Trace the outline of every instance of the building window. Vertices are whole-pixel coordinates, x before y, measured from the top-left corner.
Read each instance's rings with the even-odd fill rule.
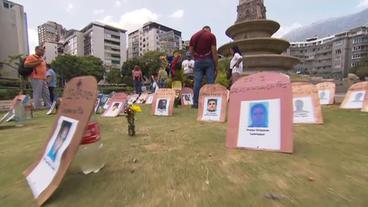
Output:
[[[341,49],[337,49],[336,51],[335,49],[335,54],[338,54],[336,55],[341,54]]]

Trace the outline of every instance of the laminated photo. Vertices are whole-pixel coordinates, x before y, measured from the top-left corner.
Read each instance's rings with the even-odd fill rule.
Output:
[[[202,121],[220,121],[221,111],[222,102],[222,98],[220,97],[205,97],[204,100],[203,104],[204,104],[203,110]]]
[[[156,109],[154,115],[163,116],[167,116],[169,115],[169,111],[170,101],[168,98],[158,98],[156,103]]]
[[[41,160],[30,174],[26,178],[28,183],[31,187],[34,197],[37,198],[50,184],[54,178],[57,173],[63,158],[63,154],[70,144],[73,137],[76,131],[78,124],[78,120],[72,119],[61,115],[57,122],[57,125],[53,133],[51,138],[48,143],[44,153]]]
[[[305,96],[307,97],[302,97],[294,98],[293,101],[293,117],[294,123],[315,123],[316,121],[312,99],[312,97],[310,96]]]
[[[266,100],[242,101],[241,105],[239,127],[238,141],[237,146],[241,148],[261,149],[270,150],[281,150],[281,130],[280,99],[268,99]]]

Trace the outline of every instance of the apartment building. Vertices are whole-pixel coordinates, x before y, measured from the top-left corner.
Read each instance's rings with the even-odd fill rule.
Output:
[[[27,25],[27,16],[22,5],[10,1],[4,0],[0,0],[0,26],[1,30],[0,35],[0,61],[6,61],[9,56],[14,56],[22,54],[24,55],[29,54],[28,34]],[[17,70],[4,64],[0,64],[0,78],[16,79],[18,78],[18,74]]]
[[[144,23],[143,27],[133,32],[128,35],[128,58],[131,59],[140,56],[149,51],[158,51],[163,52],[169,55],[172,55],[174,51],[182,49],[182,43],[181,32],[177,30],[168,27],[154,22],[149,22],[145,24]]]
[[[87,56],[91,55],[100,58],[104,62],[105,66],[108,66],[116,68],[121,68],[122,64],[126,61],[127,56],[126,47],[126,30],[121,29],[97,22],[93,22],[88,25],[79,31],[73,30],[68,31],[64,39],[62,40],[63,44],[63,53],[80,56]]]
[[[367,57],[368,51],[368,27],[359,27],[348,31],[323,38],[310,38],[303,42],[292,42],[290,47],[288,50],[288,54],[299,58],[302,62],[295,67],[296,72],[314,74],[329,78],[341,78],[346,77],[350,69],[358,64],[363,58]]]
[[[38,27],[38,31],[39,45],[43,45],[45,42],[54,43],[58,43],[65,34],[66,33],[66,29],[61,25],[57,23],[52,21],[49,21],[39,26]]]

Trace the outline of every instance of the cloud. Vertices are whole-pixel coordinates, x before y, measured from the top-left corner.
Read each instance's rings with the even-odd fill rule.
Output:
[[[303,27],[302,26],[300,23],[296,22],[291,25],[285,26],[281,26],[281,27],[278,32],[277,32],[272,36],[278,38],[282,37],[293,30]]]
[[[106,11],[103,9],[95,9],[97,10],[93,10],[93,14],[96,15],[102,14]]]
[[[172,13],[169,17],[172,18],[179,19],[183,17],[184,15],[184,10],[180,9]]]
[[[367,8],[368,6],[368,0],[360,0],[360,1],[357,7],[360,8]]]
[[[33,54],[34,53],[34,49],[38,44],[39,43],[38,40],[38,33],[36,29],[28,28],[28,35],[29,47],[30,51],[29,49],[30,54]]]
[[[114,26],[127,30],[130,32],[135,30],[143,26],[144,23],[151,21],[156,21],[158,20],[160,15],[149,10],[150,9],[144,8],[143,8],[129,12],[123,14],[118,21],[115,20],[113,16],[105,16],[103,19],[99,20],[100,22]]]
[[[74,8],[74,5],[72,3],[68,3],[66,8],[66,12],[70,13]]]

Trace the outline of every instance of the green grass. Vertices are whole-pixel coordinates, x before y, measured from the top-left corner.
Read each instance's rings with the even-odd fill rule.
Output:
[[[368,206],[368,113],[339,109],[335,106],[323,108],[325,124],[296,126],[294,130],[294,143],[295,153],[291,155],[258,151],[230,150],[225,147],[226,124],[210,123],[201,123],[196,121],[196,111],[189,108],[177,108],[173,117],[154,117],[150,115],[150,106],[143,106],[144,112],[137,115],[136,126],[138,135],[132,138],[127,135],[127,123],[124,117],[114,118],[105,118],[97,117],[101,126],[106,165],[100,173],[86,176],[78,172],[77,163],[73,163],[58,189],[45,205],[50,207],[63,206],[120,206],[220,206],[304,206],[308,207],[315,206],[333,207],[340,206]],[[11,207],[36,206],[22,173],[37,157],[48,135],[55,116],[47,117],[39,111],[34,119],[28,122],[26,127],[15,128],[8,125],[0,127],[0,206]],[[269,199],[270,193],[279,199]]]

